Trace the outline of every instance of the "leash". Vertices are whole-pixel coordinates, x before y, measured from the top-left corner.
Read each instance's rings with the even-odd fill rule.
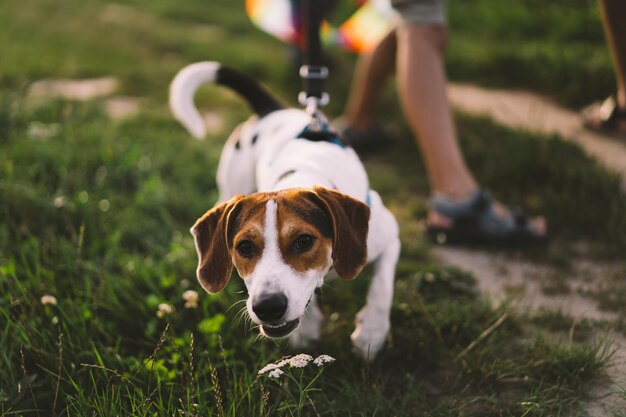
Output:
[[[329,95],[324,90],[324,81],[328,78],[329,72],[328,68],[323,65],[323,60],[320,35],[321,22],[323,18],[322,9],[319,5],[319,0],[302,0],[301,19],[304,26],[305,40],[304,46],[303,63],[299,71],[299,75],[303,80],[304,90],[299,93],[298,100],[301,105],[305,106],[305,110],[311,117],[311,122],[297,137],[313,141],[326,141],[345,148],[346,144],[342,141],[337,133],[331,128],[327,118],[319,108],[329,103]],[[314,2],[318,2],[317,7]]]
[[[328,128],[328,121],[319,108],[329,103],[329,97],[328,93],[324,91],[324,81],[328,78],[329,72],[327,67],[322,64],[322,53],[320,35],[320,29],[323,16],[319,4],[316,8],[315,2],[320,0],[302,0],[302,20],[304,27],[305,39],[303,63],[299,71],[300,77],[303,79],[304,89],[298,96],[299,103],[305,107],[306,112],[312,116],[313,120],[309,130],[316,131],[321,131]]]
[[[311,116],[312,120],[298,136],[300,138],[315,141],[325,141],[345,148],[346,145],[335,131],[331,129],[327,118],[319,108],[329,103],[329,95],[324,90],[324,81],[328,78],[329,72],[327,67],[323,65],[320,35],[320,29],[323,16],[320,7],[315,7],[315,2],[320,0],[302,0],[303,4],[301,12],[302,21],[305,27],[304,64],[300,67],[299,74],[303,80],[304,90],[299,93],[298,98],[299,103],[305,107],[305,111]],[[368,185],[365,201],[366,205],[371,206],[370,190]]]

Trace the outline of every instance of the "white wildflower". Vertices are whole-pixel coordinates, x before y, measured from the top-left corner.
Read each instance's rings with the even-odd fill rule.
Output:
[[[313,357],[307,354],[299,354],[292,357],[288,357],[277,362],[271,363],[262,368],[258,373],[258,375],[262,375],[266,373],[272,378],[276,378],[284,373],[281,368],[287,365],[291,367],[297,368],[301,368],[306,367],[312,360],[313,362]]]
[[[328,355],[321,355],[314,359],[313,363],[318,366],[318,367],[323,365],[325,363],[330,363],[335,361],[335,358],[332,357]]]
[[[57,325],[59,323],[59,319],[58,316],[54,316],[52,319],[52,323],[53,325]]]
[[[288,364],[289,359],[283,359],[277,362],[268,364],[259,371],[258,370],[258,375],[261,375],[270,371],[277,369],[279,369]]]
[[[289,359],[283,359],[276,363],[277,367],[281,368],[289,363]]]
[[[271,363],[267,365],[260,370],[258,371],[258,375],[261,375],[269,371],[271,371],[275,369],[280,368],[277,363]]]
[[[46,140],[51,138],[57,135],[61,130],[61,124],[57,123],[48,124],[36,121],[34,121],[29,124],[28,128],[27,133],[30,138],[34,140]]]
[[[271,378],[279,378],[280,376],[284,374],[284,373],[281,369],[277,368],[269,372],[268,375]]]
[[[292,357],[287,360],[287,363],[292,367],[298,368],[302,368],[308,365],[309,362],[313,360],[313,357],[307,354],[299,354],[297,355]]]
[[[43,295],[40,300],[42,305],[46,305],[50,304],[53,305],[57,305],[57,300],[55,296],[51,295]]]
[[[60,208],[64,206],[66,201],[64,196],[59,196],[54,199],[53,203],[56,208]]]
[[[158,305],[158,309],[157,314],[156,312],[157,317],[162,318],[167,315],[171,314],[173,312],[173,308],[170,304],[162,303]]]
[[[188,309],[197,308],[198,304],[198,300],[199,296],[197,292],[193,290],[188,290],[183,293],[182,297],[186,301],[184,307]]]

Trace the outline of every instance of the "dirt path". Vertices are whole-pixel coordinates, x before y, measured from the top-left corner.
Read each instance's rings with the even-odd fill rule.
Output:
[[[484,89],[476,86],[463,84],[450,84],[448,91],[453,106],[469,114],[476,115],[486,115],[499,123],[509,127],[540,133],[558,133],[566,140],[576,143],[590,155],[600,161],[608,167],[622,175],[623,188],[626,192],[626,139],[612,138],[586,130],[582,125],[578,113],[561,107],[539,95],[523,91],[501,90]]]
[[[603,264],[582,260],[575,261],[573,271],[567,278],[566,287],[547,296],[546,286],[548,279],[560,273],[552,268],[502,254],[464,249],[442,247],[435,249],[435,255],[443,263],[451,264],[473,273],[479,283],[479,287],[497,303],[515,294],[519,308],[534,310],[540,308],[559,310],[577,320],[584,319],[617,321],[616,314],[601,310],[594,299],[584,294],[608,274],[623,270],[624,264]],[[539,133],[560,134],[564,139],[577,144],[591,156],[621,175],[623,188],[626,192],[626,141],[608,137],[585,130],[577,113],[563,108],[538,95],[522,91],[490,90],[470,85],[452,84],[449,88],[449,95],[453,106],[469,114],[487,116],[505,126]],[[613,347],[616,351],[607,372],[608,380],[594,388],[592,394],[595,399],[588,404],[587,411],[591,416],[608,416],[615,412],[626,410],[626,401],[617,393],[626,387],[626,338],[614,331],[607,335],[614,340]]]
[[[122,119],[130,116],[134,114],[139,110],[140,105],[140,101],[137,97],[116,96],[112,96],[118,89],[120,83],[118,79],[109,75],[108,77],[85,79],[45,79],[39,80],[31,84],[28,90],[28,98],[32,100],[49,100],[57,98],[80,101],[88,101],[103,98],[104,110],[111,119],[116,120]]]
[[[623,265],[596,263],[584,260],[576,261],[571,273],[567,277],[568,288],[552,295],[545,294],[544,289],[548,279],[559,273],[556,269],[548,266],[535,264],[526,260],[513,258],[509,255],[466,249],[440,247],[434,252],[441,262],[454,265],[472,273],[478,281],[479,288],[497,304],[512,297],[518,310],[536,310],[541,308],[561,312],[573,318],[575,322],[585,319],[615,321],[618,315],[600,309],[595,300],[584,295],[587,290],[591,289],[609,274],[622,270]],[[592,390],[593,401],[588,404],[587,411],[591,417],[609,417],[613,411],[626,410],[626,402],[619,394],[620,389],[626,388],[626,338],[616,332],[598,335],[602,337],[608,336],[613,341],[612,348],[616,350],[607,372],[608,378]]]

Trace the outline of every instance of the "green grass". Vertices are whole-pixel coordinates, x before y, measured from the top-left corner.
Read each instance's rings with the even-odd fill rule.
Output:
[[[615,79],[609,54],[605,41],[597,1],[587,0],[562,0],[552,1],[548,4],[539,0],[517,0],[506,2],[494,2],[490,0],[480,0],[469,2],[451,2],[449,6],[451,38],[450,49],[447,60],[450,77],[454,80],[478,82],[488,86],[525,88],[544,93],[574,108],[578,108],[615,92]]]
[[[300,88],[281,44],[253,28],[242,13],[243,2],[136,2],[66,1],[35,0],[26,9],[13,2],[0,3],[0,208],[0,415],[60,415],[189,415],[268,416],[272,415],[411,416],[583,416],[588,389],[609,359],[610,347],[594,341],[595,323],[581,323],[572,337],[570,319],[557,314],[524,316],[505,306],[494,306],[476,290],[473,277],[462,271],[433,264],[419,222],[426,212],[428,191],[420,157],[403,125],[393,94],[385,99],[383,114],[398,125],[404,139],[389,151],[366,160],[372,183],[401,222],[403,244],[388,345],[373,364],[365,364],[353,355],[349,340],[353,319],[365,296],[368,274],[353,282],[330,281],[320,294],[326,318],[323,342],[310,351],[335,356],[298,409],[299,389],[293,381],[256,376],[263,366],[293,352],[286,344],[261,340],[241,312],[244,286],[236,277],[219,297],[201,294],[198,309],[185,309],[182,293],[189,289],[201,290],[194,277],[195,253],[188,228],[217,199],[214,174],[224,136],[248,114],[239,99],[215,87],[201,90],[199,103],[224,116],[224,129],[202,142],[192,140],[166,110],[167,85],[175,72],[188,62],[213,58],[253,73],[290,102]],[[557,239],[549,254],[526,254],[564,263],[577,251],[570,241],[589,241],[595,256],[617,259],[626,247],[626,202],[618,190],[618,179],[587,158],[579,149],[556,138],[544,138],[504,129],[487,120],[458,116],[465,154],[480,180],[505,201],[522,205],[533,213],[545,213]],[[142,97],[140,114],[123,121],[111,121],[104,112],[101,99],[85,103],[56,100],[35,104],[25,98],[28,83],[43,77],[84,77],[116,75],[122,82],[120,93]],[[337,114],[344,102],[352,58],[339,55],[329,88],[334,99],[328,114]],[[162,318],[156,315],[160,302],[174,306],[174,312]],[[312,367],[303,370],[302,381],[309,383],[317,373]],[[536,30],[516,20],[517,36]],[[41,305],[42,295],[55,295],[58,305]],[[482,5],[474,13],[488,13]]]

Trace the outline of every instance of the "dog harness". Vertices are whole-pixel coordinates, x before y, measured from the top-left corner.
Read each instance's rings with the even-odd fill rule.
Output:
[[[345,144],[334,130],[330,128],[329,124],[325,121],[325,116],[318,111],[314,116],[310,124],[305,127],[300,134],[297,135],[295,139],[303,140],[307,140],[315,142],[326,142],[334,144],[344,149],[349,146]],[[369,206],[371,206],[370,190],[369,185],[365,194],[366,197],[364,202]],[[289,172],[280,177],[281,179],[285,175],[289,175],[294,172]]]

